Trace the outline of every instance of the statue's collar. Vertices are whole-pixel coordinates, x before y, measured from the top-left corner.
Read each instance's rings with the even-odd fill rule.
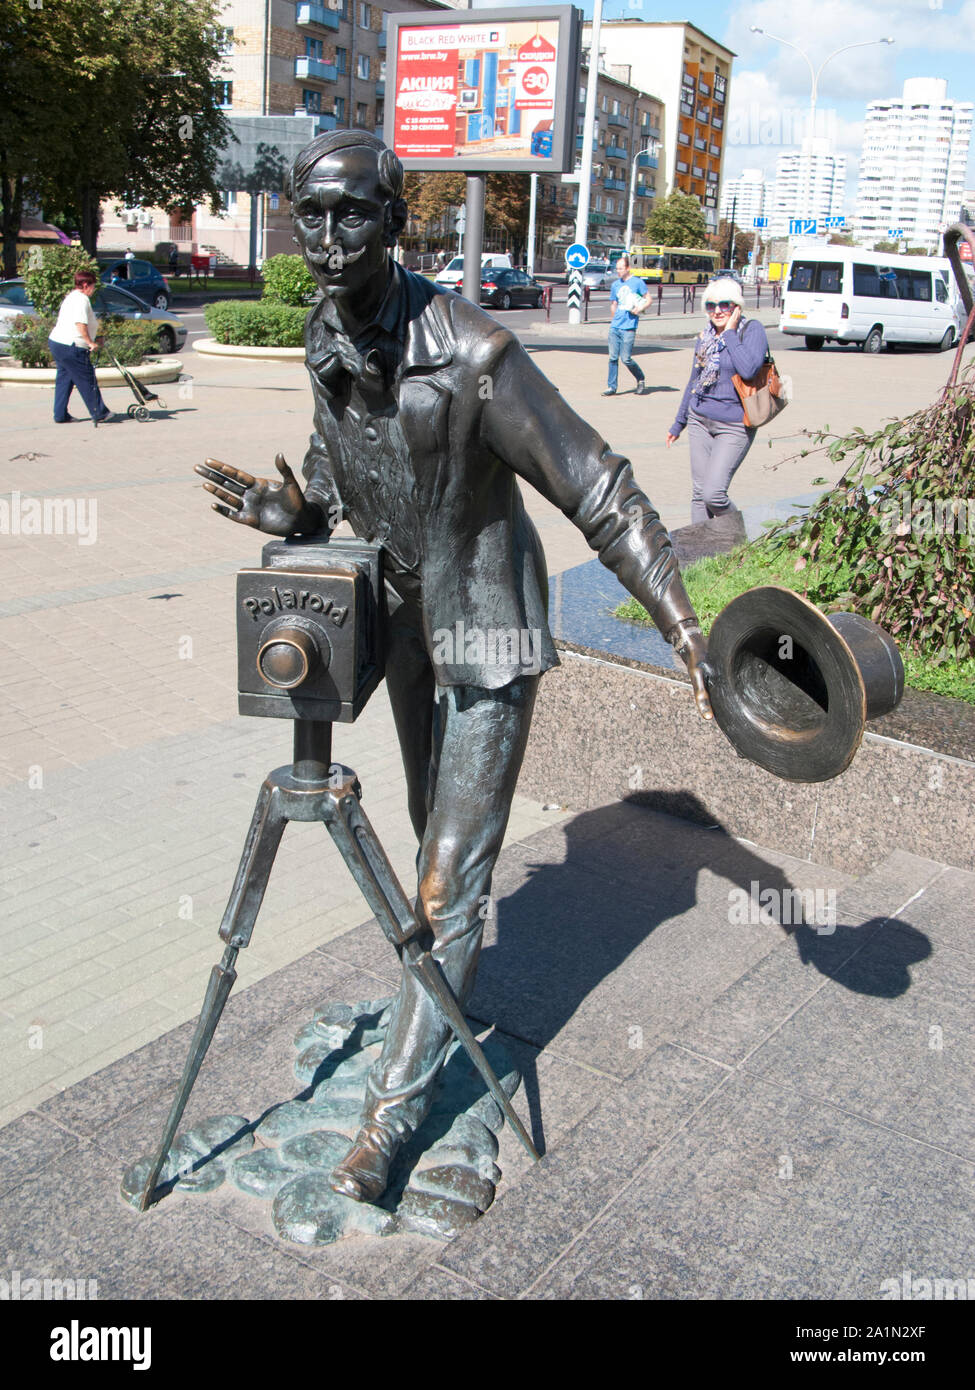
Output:
[[[395,261],[390,263],[392,270],[386,292],[374,318],[357,332],[353,341],[358,343],[374,338],[378,330],[402,344],[401,372],[418,371],[445,366],[452,360],[452,352],[441,301],[447,297],[424,278],[406,271]],[[334,335],[336,330],[325,317],[326,300],[314,312],[313,317],[326,340]]]

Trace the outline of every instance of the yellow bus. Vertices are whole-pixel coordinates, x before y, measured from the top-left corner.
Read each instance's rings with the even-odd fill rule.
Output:
[[[714,277],[720,263],[719,252],[697,248],[677,248],[655,245],[635,245],[630,250],[631,270],[635,275],[651,283],[686,284],[704,284]]]

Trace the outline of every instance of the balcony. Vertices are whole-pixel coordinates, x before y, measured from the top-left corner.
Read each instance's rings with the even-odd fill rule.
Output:
[[[308,110],[306,107],[295,106],[294,111],[295,117],[309,117],[315,121],[315,135],[336,129],[337,123],[334,114]]]
[[[689,146],[691,143],[691,136],[683,132],[679,132],[677,136],[678,143],[684,146]]]
[[[296,25],[301,26],[316,25],[323,28],[338,30],[340,20],[337,12],[315,3],[299,3],[296,8]]]
[[[638,167],[641,169],[659,169],[659,159],[657,155],[653,155],[644,152],[639,157],[639,163]]]
[[[643,138],[650,138],[659,139],[661,134],[660,126],[647,123],[643,123],[638,129],[639,135]]]
[[[653,198],[655,195],[655,189],[645,184],[637,183],[635,187],[635,196],[641,198]]]
[[[295,79],[305,81],[335,82],[337,78],[336,65],[305,56],[300,56],[295,58]]]
[[[690,102],[680,101],[679,106],[681,114],[687,117],[692,117],[694,108]]]
[[[580,152],[583,148],[583,142],[584,138],[581,134],[576,136],[576,150]],[[598,151],[599,148],[597,138],[594,136],[592,143],[592,147],[593,151]]]
[[[628,128],[630,123],[629,118],[616,114],[610,114],[607,119],[609,125],[624,129]]]
[[[384,99],[385,95],[385,80],[378,80],[376,83],[375,94],[377,99]]]
[[[623,160],[627,158],[627,151],[621,147],[613,144],[607,144],[605,153],[607,157]]]
[[[625,192],[627,188],[626,180],[611,178],[606,178],[603,182],[604,189],[611,192]]]
[[[387,45],[387,34],[385,29],[382,29],[377,36],[377,44],[380,51],[385,52]]]

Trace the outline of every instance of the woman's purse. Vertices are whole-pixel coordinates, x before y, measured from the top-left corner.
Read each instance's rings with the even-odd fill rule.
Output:
[[[755,375],[747,380],[735,373],[731,378],[742,403],[744,415],[743,422],[746,427],[756,428],[769,422],[789,404],[789,396],[779,375],[772,354],[767,350],[764,362]]]

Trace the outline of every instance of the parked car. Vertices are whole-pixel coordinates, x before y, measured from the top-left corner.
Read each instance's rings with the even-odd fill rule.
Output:
[[[480,303],[507,310],[515,305],[539,307],[545,290],[540,282],[519,269],[502,269],[482,271]]]
[[[164,310],[168,308],[171,298],[168,283],[156,266],[145,260],[135,259],[129,260],[122,259],[112,261],[101,270],[101,282],[125,289],[151,307]]]
[[[97,317],[116,315],[123,318],[144,319],[160,325],[158,337],[159,349],[163,354],[177,351],[186,340],[187,331],[184,322],[167,311],[148,307],[142,301],[126,290],[112,286],[101,286],[92,298],[92,307]],[[22,278],[0,282],[0,341],[5,341],[14,320],[22,313],[33,317],[36,312],[27,294]]]
[[[592,289],[606,289],[618,278],[615,268],[607,260],[597,259],[591,259],[584,268],[582,274],[584,287]]]
[[[452,258],[448,264],[436,275],[434,283],[447,288],[455,289],[463,283],[464,258],[461,254]],[[481,259],[481,266],[482,272],[489,269],[511,268],[510,256],[505,253],[483,253]]]

